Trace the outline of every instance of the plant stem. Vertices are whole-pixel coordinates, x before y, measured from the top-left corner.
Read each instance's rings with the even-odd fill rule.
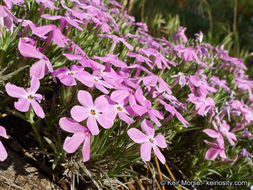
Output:
[[[162,175],[160,169],[159,163],[157,157],[158,156],[155,156],[155,160],[157,168],[160,181],[162,180]],[[165,188],[166,187],[162,186],[162,189],[165,190]]]
[[[31,123],[32,128],[36,139],[39,144],[41,150],[43,147],[43,145],[41,140],[40,135],[35,125],[35,121],[34,123]]]
[[[150,171],[151,175],[153,175],[153,171],[149,163],[147,161],[147,165]],[[159,190],[161,190],[160,184],[158,182],[156,178],[155,181],[155,182]]]

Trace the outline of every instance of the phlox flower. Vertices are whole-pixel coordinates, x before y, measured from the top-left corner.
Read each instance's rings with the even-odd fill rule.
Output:
[[[191,88],[192,93],[195,93],[195,86],[197,89],[197,93],[198,91],[199,96],[203,96],[203,97],[207,95],[212,92],[213,93],[217,92],[217,90],[208,84],[208,83],[204,78],[200,79],[200,77],[195,75],[193,75],[188,77],[189,84],[190,90]]]
[[[125,39],[115,35],[103,34],[99,34],[101,35],[97,35],[104,38],[111,38],[113,40],[112,49],[113,50],[117,44],[117,43],[121,42],[131,51],[134,49],[132,45],[131,46],[128,42],[127,43]]]
[[[196,61],[197,64],[203,67],[208,67],[208,65],[200,60],[197,54],[197,50],[196,50],[192,48],[186,48],[181,46],[183,45],[177,45],[177,47],[176,45],[174,49],[178,54],[179,58],[181,58],[183,53],[184,59],[186,62],[191,61]]]
[[[54,25],[50,24],[50,25],[39,26],[33,29],[32,32],[34,34],[42,38],[49,38],[47,39],[54,42],[60,47],[65,47],[65,45],[67,45],[70,40],[65,36],[62,33],[58,27]],[[48,37],[44,36],[49,33]]]
[[[142,63],[145,62],[152,70],[153,66],[151,63],[152,63],[150,59],[141,55],[141,54],[136,53],[132,52],[128,52],[130,53],[127,53],[127,56],[136,58],[136,59],[138,63]]]
[[[4,161],[7,157],[7,155],[8,155],[6,150],[1,141],[0,142],[0,161]],[[0,126],[0,136],[5,138],[7,139],[10,137],[7,136],[5,128],[2,126]]]
[[[36,93],[40,86],[40,83],[38,79],[36,78],[32,78],[30,84],[31,82],[30,88],[25,89],[17,86],[10,83],[7,83],[5,87],[7,94],[12,97],[18,98],[18,101],[14,103],[14,107],[18,110],[22,112],[27,112],[29,109],[31,104],[36,116],[37,114],[40,118],[44,118],[45,116],[44,112],[40,105],[39,104],[42,99],[42,95]]]
[[[122,102],[115,102],[110,99],[110,97],[106,97],[109,103],[110,107],[109,106],[110,111],[108,111],[108,115],[113,118],[114,121],[117,115],[118,115],[120,119],[120,120],[124,121],[128,124],[130,125],[130,124],[134,122],[134,120],[130,117],[128,116],[130,115],[132,111],[130,107],[131,106],[126,106],[126,101]]]
[[[84,70],[81,74],[82,79],[81,80],[82,83],[87,86],[91,88],[95,86],[97,89],[106,94],[110,93],[109,92],[106,88],[112,88],[113,86],[107,82],[103,80],[102,79],[102,78],[98,76],[93,74],[92,76],[90,73],[89,73],[85,71]]]
[[[252,163],[252,159],[250,158],[253,158],[253,155],[248,152],[244,147],[241,153],[242,156],[246,157],[246,158],[251,165]]]
[[[77,19],[74,19],[70,18],[68,13],[66,13],[66,16],[56,15],[51,15],[47,14],[41,15],[41,17],[49,20],[60,20],[60,28],[62,32],[63,30],[66,26],[70,27],[73,26],[78,29],[82,31],[84,30],[78,25],[83,22]]]
[[[37,3],[42,3],[42,6],[50,9],[52,10],[56,9],[55,10],[61,9],[57,7],[54,5],[54,0],[36,0]]]
[[[237,140],[237,139],[234,133],[230,132],[229,133],[230,127],[226,122],[227,121],[223,120],[221,121],[219,117],[217,115],[216,119],[218,123],[219,127],[219,129],[220,133],[228,139],[229,143],[233,146],[235,143],[233,142]],[[218,128],[214,120],[212,123],[215,129],[218,131]]]
[[[171,113],[171,117],[170,115],[171,119],[173,116],[176,116],[179,121],[186,127],[188,127],[189,124],[183,117],[174,107],[169,104],[168,104],[164,101],[161,99],[159,100],[162,105],[163,105],[165,109]]]
[[[56,70],[53,72],[53,76],[58,78],[64,85],[69,86],[73,86],[77,84],[75,80],[76,79],[82,82],[82,78],[83,78],[82,74],[84,71],[82,66],[74,65],[73,65],[69,68],[71,69],[65,68],[60,68]]]
[[[118,102],[124,102],[122,101],[127,100],[132,108],[134,107],[132,106],[136,104],[136,99],[134,94],[135,94],[133,90],[129,88],[125,87],[121,87],[123,88],[118,88],[118,89],[112,92],[110,97],[113,101]]]
[[[165,139],[163,135],[160,135],[160,134],[154,137],[154,128],[150,122],[146,120],[145,120],[141,123],[141,127],[145,134],[143,133],[139,130],[135,128],[132,128],[127,131],[127,132],[129,136],[134,142],[142,144],[141,147],[141,157],[143,161],[150,161],[151,159],[151,152],[152,148],[154,150],[155,154],[161,162],[161,163],[165,164],[166,161],[164,156],[163,155],[160,151],[158,147],[162,148],[166,148],[167,147]]]
[[[157,126],[161,126],[161,124],[157,118],[162,119],[164,118],[163,113],[157,110],[152,108],[152,103],[144,97],[142,90],[140,88],[136,90],[135,97],[137,101],[140,105],[137,104],[133,105],[133,109],[139,116],[143,116],[141,115],[148,113],[149,116],[151,120],[155,122]]]
[[[13,5],[20,5],[24,4],[24,0],[4,0],[4,2],[8,8],[8,9],[12,9]]]
[[[81,90],[78,93],[78,99],[82,106],[77,105],[72,108],[70,112],[73,119],[78,122],[81,122],[87,119],[87,126],[90,131],[93,135],[97,135],[99,133],[99,129],[97,123],[97,122],[103,127],[107,129],[112,127],[113,123],[113,120],[106,115],[108,111],[108,103],[107,99],[103,96],[99,96],[95,101],[94,104],[91,96],[87,91]]]
[[[186,27],[179,27],[179,28],[173,35],[172,39],[175,41],[180,41],[181,39],[185,42],[183,43],[187,43],[188,40],[185,34]]]
[[[127,64],[124,62],[118,59],[118,56],[112,54],[108,54],[104,57],[102,57],[94,56],[93,59],[98,59],[108,64],[112,64],[117,67],[127,67]]]
[[[4,27],[5,26],[8,30],[13,31],[13,27],[14,27],[13,21],[18,22],[17,18],[12,14],[6,6],[4,6],[0,5],[0,29]],[[0,35],[1,37],[1,32]]]
[[[204,140],[205,143],[211,146],[210,150],[209,148],[205,155],[205,159],[208,160],[215,160],[217,158],[218,154],[222,159],[223,160],[227,159],[227,157],[225,153],[224,140],[222,136],[220,135],[216,138],[215,142],[211,142]]]
[[[83,142],[83,162],[85,162],[89,160],[90,156],[90,140],[91,134],[89,130],[85,127],[81,125],[75,121],[69,118],[64,117],[60,119],[59,124],[62,129],[66,131],[75,134],[71,137],[67,137],[64,142],[63,147],[64,150],[68,153],[74,153]]]
[[[188,95],[188,97],[187,101],[191,102],[195,104],[195,109],[196,109],[198,114],[202,116],[203,116],[211,109],[215,106],[215,103],[213,99],[209,97],[198,97],[191,93],[191,94]]]
[[[40,59],[40,60],[33,64],[30,70],[30,78],[35,77],[39,79],[42,79],[48,71],[53,72],[53,68],[49,60],[45,55],[40,52],[38,48],[35,47],[35,41],[30,38],[26,37],[19,39],[18,48],[22,56],[31,58],[35,58]]]

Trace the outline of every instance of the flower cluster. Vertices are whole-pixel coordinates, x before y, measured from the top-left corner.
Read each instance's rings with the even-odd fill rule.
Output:
[[[129,136],[135,143],[141,143],[141,158],[145,161],[151,161],[151,149],[164,165],[167,160],[158,147],[166,148],[165,133],[155,135],[156,131],[167,127],[175,116],[178,126],[191,127],[191,120],[187,116],[193,117],[197,115],[208,118],[211,128],[206,128],[202,131],[214,140],[210,142],[206,140],[204,142],[212,147],[206,152],[206,160],[213,160],[220,156],[222,160],[229,160],[225,149],[236,145],[236,142],[245,137],[252,138],[249,127],[253,120],[253,97],[252,93],[253,83],[245,73],[246,69],[241,59],[230,57],[223,47],[214,47],[209,44],[202,43],[203,34],[198,34],[202,37],[194,43],[189,40],[184,33],[186,28],[180,27],[170,42],[163,38],[155,38],[148,34],[148,27],[143,23],[136,23],[132,17],[128,15],[116,1],[111,0],[106,4],[102,1],[80,1],[76,0],[66,4],[61,0],[57,7],[55,2],[50,0],[36,1],[40,7],[41,23],[50,23],[43,26],[30,20],[19,20],[10,12],[13,6],[25,6],[25,1],[5,1],[6,5],[0,6],[0,28],[5,27],[10,30],[17,27],[17,23],[23,24],[21,28],[26,36],[19,37],[18,48],[20,53],[28,62],[30,68],[29,76],[30,88],[22,88],[10,83],[5,84],[5,88],[8,95],[19,100],[13,104],[15,108],[22,112],[34,111],[37,116],[43,119],[48,114],[43,111],[43,98],[41,94],[37,94],[41,81],[47,81],[54,82],[67,88],[71,86],[77,89],[77,97],[78,103],[69,110],[70,116],[61,118],[59,124],[62,129],[74,135],[66,138],[62,148],[68,153],[74,153],[83,142],[83,162],[89,161],[90,157],[91,137],[99,135],[100,131],[112,128],[118,120],[122,120]],[[92,35],[77,42],[72,37],[73,33],[85,32],[87,29]],[[6,153],[1,144],[1,160],[5,159]],[[62,55],[57,55],[53,52],[47,52],[52,47]],[[223,72],[233,76],[228,80],[223,76]],[[101,54],[92,52],[92,48],[97,48]],[[6,137],[5,129],[0,136]],[[233,126],[231,121],[236,121],[237,125]],[[243,153],[249,159],[251,154]],[[56,15],[45,14],[53,11]],[[56,10],[63,10],[60,15]],[[146,133],[140,132],[139,127]],[[98,40],[94,43],[90,41]],[[247,131],[247,135],[243,131]]]

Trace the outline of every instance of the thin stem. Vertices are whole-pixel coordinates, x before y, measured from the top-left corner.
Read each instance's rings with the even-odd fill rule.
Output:
[[[31,123],[32,128],[34,132],[35,137],[38,142],[41,149],[43,148],[43,145],[41,140],[40,135],[35,125],[35,123]]]
[[[175,181],[176,181],[176,179],[171,171],[166,163],[165,162],[165,166],[168,172],[171,177],[172,180]],[[176,187],[180,190],[181,190],[183,189],[179,186]]]
[[[158,172],[158,174],[160,181],[163,179],[162,176],[159,164],[157,157],[158,156],[155,156],[155,160]],[[163,186],[162,185],[162,189],[165,190],[165,187]]]
[[[149,163],[147,161],[147,165],[149,169],[151,174],[153,175],[153,171]],[[155,181],[155,182],[159,190],[161,190],[160,184],[158,182],[156,178]]]

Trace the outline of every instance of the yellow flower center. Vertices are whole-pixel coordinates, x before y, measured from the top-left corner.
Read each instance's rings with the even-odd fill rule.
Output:
[[[98,80],[94,78],[94,82],[97,82]]]
[[[122,111],[122,108],[121,107],[117,107],[118,112],[119,111]]]
[[[153,140],[151,139],[149,139],[150,143],[153,143]]]
[[[32,100],[33,98],[30,94],[28,97],[29,100]]]
[[[89,133],[87,132],[85,134],[87,137]]]
[[[91,115],[95,115],[95,110],[92,110],[90,111]]]

